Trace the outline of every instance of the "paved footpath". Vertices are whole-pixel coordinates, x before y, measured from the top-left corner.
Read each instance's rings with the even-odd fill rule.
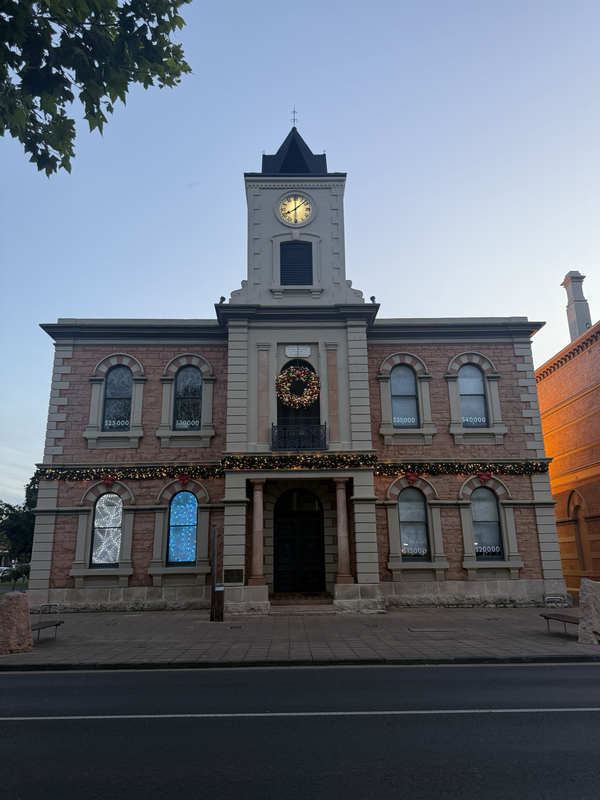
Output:
[[[55,641],[51,630],[42,631],[39,643],[34,633],[34,649],[31,653],[0,656],[0,670],[154,668],[261,666],[266,665],[476,663],[600,661],[600,647],[578,644],[576,627],[569,625],[565,634],[561,623],[550,622],[553,633],[549,634],[540,608],[498,609],[397,609],[381,615],[340,614],[240,617],[227,617],[224,623],[210,623],[208,611],[178,611],[63,614],[64,622]]]

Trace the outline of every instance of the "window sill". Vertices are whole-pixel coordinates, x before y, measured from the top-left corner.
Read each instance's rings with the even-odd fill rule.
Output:
[[[392,571],[394,583],[404,580],[403,573],[407,576],[410,575],[410,580],[418,580],[443,581],[445,576],[445,570],[449,568],[449,564],[444,556],[440,555],[432,561],[424,561],[414,562],[402,561],[401,558],[391,558],[388,564],[388,568]]]
[[[138,448],[140,439],[143,435],[143,430],[141,426],[132,426],[129,431],[121,431],[123,432],[111,431],[107,432],[95,430],[88,427],[83,433],[83,437],[87,440],[88,449],[111,449]]]
[[[176,431],[167,426],[163,427],[161,426],[156,430],[156,435],[160,440],[161,444],[161,448],[186,447],[209,447],[211,443],[211,438],[215,436],[215,432],[213,426],[201,426],[200,430],[180,431]]]
[[[462,564],[463,568],[467,570],[468,575],[467,580],[519,580],[519,570],[525,566],[520,557],[517,556],[510,560],[503,560],[484,562],[473,557],[465,559]],[[488,574],[491,572],[503,573],[493,577]]]
[[[133,570],[131,567],[111,566],[112,567],[79,568],[75,567],[70,570],[69,575],[73,577],[89,577],[93,576],[106,577],[118,577],[129,576],[133,574]]]
[[[183,579],[187,578],[187,585],[204,585],[206,580],[206,576],[210,571],[210,567],[208,559],[198,559],[195,565],[191,566],[181,566],[173,565],[167,566],[152,564],[148,568],[147,573],[152,579],[153,587],[162,587],[164,583],[171,584],[170,578],[179,578]],[[195,580],[192,584],[188,583],[190,578]]]
[[[421,428],[395,428],[388,423],[382,423],[379,432],[384,438],[384,444],[388,446],[399,445],[431,445],[433,436],[436,434],[437,430],[433,423],[425,422]]]
[[[101,585],[102,588],[109,587],[127,587],[129,583],[129,577],[134,574],[131,565],[122,565],[122,566],[102,568],[92,568],[85,566],[75,566],[70,570],[69,575],[74,578],[75,585],[75,589],[81,589]]]
[[[453,423],[450,426],[450,433],[453,435],[455,444],[461,445],[466,444],[480,445],[481,444],[491,444],[502,445],[504,436],[509,431],[503,423],[497,423],[488,428],[464,428],[461,424]]]

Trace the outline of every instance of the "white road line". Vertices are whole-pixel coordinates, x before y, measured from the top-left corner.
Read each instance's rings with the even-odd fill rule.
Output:
[[[565,713],[584,712],[600,712],[600,707],[570,707],[564,708],[460,709],[359,711],[278,712],[234,713],[199,713],[177,714],[142,714],[34,716],[0,717],[0,722],[31,721],[107,720],[183,719],[256,718],[326,717],[363,716],[407,716],[430,715],[487,714]]]

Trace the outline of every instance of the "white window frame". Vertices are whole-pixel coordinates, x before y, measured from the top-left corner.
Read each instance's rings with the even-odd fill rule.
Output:
[[[448,386],[451,416],[449,431],[454,438],[455,444],[475,444],[490,444],[503,445],[504,436],[508,430],[502,419],[498,386],[498,382],[501,378],[490,359],[480,353],[472,352],[465,352],[456,356],[450,361],[445,376]],[[458,382],[458,372],[461,366],[471,364],[477,366],[482,372],[488,415],[488,426],[484,428],[465,428],[462,423],[462,415]]]
[[[75,588],[79,589],[100,584],[105,588],[107,580],[114,587],[128,587],[129,576],[133,575],[132,556],[132,548],[134,512],[130,507],[135,505],[135,499],[131,489],[122,482],[117,481],[111,486],[106,486],[101,482],[95,483],[85,491],[79,504],[78,523],[75,557],[69,575],[74,578]],[[93,540],[93,525],[96,502],[103,494],[116,494],[121,498],[123,505],[121,548],[118,566],[94,567],[90,565]]]
[[[185,486],[175,480],[166,485],[159,494],[156,503],[160,507],[155,512],[155,521],[153,551],[153,556],[147,573],[153,579],[153,586],[158,587],[171,583],[177,584],[178,577],[185,577],[192,580],[195,585],[205,585],[205,579],[210,570],[208,555],[210,509],[212,508],[207,490],[201,483],[191,479]],[[198,501],[198,513],[196,535],[196,565],[167,564],[167,553],[169,533],[170,504],[173,497],[182,491],[192,492]]]
[[[394,582],[405,580],[434,581],[443,581],[445,571],[449,566],[443,547],[440,506],[435,503],[439,498],[434,486],[423,477],[412,484],[403,476],[393,482],[389,488],[386,501],[390,550],[388,568],[392,573]],[[416,488],[424,495],[427,517],[430,553],[430,560],[426,561],[407,559],[403,560],[401,552],[401,540],[399,519],[398,496],[404,488]]]
[[[433,437],[437,431],[431,416],[429,384],[431,377],[424,362],[415,355],[407,352],[398,352],[390,355],[383,361],[377,376],[380,388],[381,412],[381,421],[379,433],[383,436],[385,445],[431,445]],[[393,422],[391,392],[391,370],[398,365],[406,365],[412,368],[415,374],[420,425],[420,428],[393,428]]]
[[[476,476],[467,480],[461,488],[459,495],[459,503],[463,536],[463,568],[467,570],[467,580],[490,580],[489,571],[498,571],[506,573],[506,578],[497,578],[502,579],[518,580],[520,570],[524,564],[518,551],[518,547],[513,507],[513,499],[506,485],[494,476],[487,482],[482,482]],[[494,492],[498,501],[499,517],[504,559],[485,561],[476,557],[471,505],[471,494],[477,488],[487,488]]]
[[[209,447],[215,432],[213,425],[213,387],[215,379],[211,365],[205,358],[195,353],[184,353],[175,357],[168,362],[161,377],[162,389],[162,399],[161,422],[155,434],[161,440],[161,448],[184,447]],[[202,376],[201,425],[199,430],[186,430],[178,431],[174,429],[175,379],[179,370],[186,366],[194,366],[200,369]]]
[[[142,419],[143,389],[146,378],[142,365],[135,357],[122,353],[115,353],[104,358],[96,365],[89,380],[92,386],[89,421],[83,433],[83,437],[87,440],[88,449],[137,448],[143,435]],[[106,376],[110,368],[118,365],[127,367],[131,370],[133,378],[130,424],[128,431],[103,431],[103,412],[104,408]]]

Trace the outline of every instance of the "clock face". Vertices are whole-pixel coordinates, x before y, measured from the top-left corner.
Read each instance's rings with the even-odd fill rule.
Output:
[[[281,201],[279,207],[279,212],[283,220],[289,224],[296,225],[307,222],[313,213],[312,203],[307,197],[300,194],[290,194]]]

